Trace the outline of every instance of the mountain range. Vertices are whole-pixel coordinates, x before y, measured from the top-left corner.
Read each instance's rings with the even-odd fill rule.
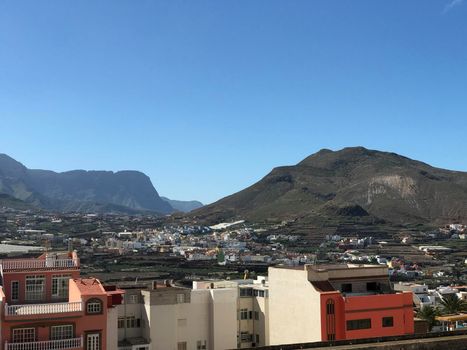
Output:
[[[28,169],[24,165],[5,154],[0,154],[0,194],[4,194],[0,200],[12,204],[43,208],[47,210],[97,212],[123,212],[128,213],[149,212],[161,214],[167,214],[177,211],[188,211],[203,204],[197,202],[171,201],[160,197],[149,177],[139,171],[94,171],[76,170],[59,173],[47,170]],[[21,201],[25,204],[12,201],[15,199]]]
[[[351,218],[360,218],[367,221],[388,222],[396,224],[411,223],[423,223],[432,224],[467,220],[467,173],[436,168],[424,163],[393,153],[371,150],[361,147],[351,147],[336,151],[324,149],[306,158],[296,165],[277,167],[258,182],[243,190],[190,213],[193,218],[214,223],[227,220],[244,219],[254,221],[270,221],[299,220],[318,223],[322,225],[329,221],[345,221]]]

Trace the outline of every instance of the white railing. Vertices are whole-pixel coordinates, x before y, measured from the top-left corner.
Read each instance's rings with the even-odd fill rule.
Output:
[[[5,343],[5,350],[57,350],[74,349],[78,349],[83,347],[83,341],[82,336],[78,338],[74,338],[57,340],[45,341],[41,341],[21,343]]]
[[[57,259],[50,258],[46,259],[16,259],[0,260],[1,270],[15,270],[32,269],[65,268],[79,268],[79,259]]]
[[[5,304],[5,316],[17,316],[30,315],[51,314],[64,313],[75,312],[79,312],[83,310],[82,302],[65,302],[61,303],[35,304],[11,305]]]

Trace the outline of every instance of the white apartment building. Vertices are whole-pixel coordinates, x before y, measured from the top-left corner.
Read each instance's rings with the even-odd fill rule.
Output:
[[[260,276],[257,280],[213,281],[193,281],[193,289],[176,287],[169,283],[159,284],[154,282],[151,288],[147,289],[135,288],[125,288],[124,303],[117,307],[118,317],[118,350],[221,350],[269,345],[268,322],[268,288],[266,278]]]
[[[204,289],[208,288],[215,289],[231,288],[238,289],[236,315],[237,322],[236,326],[237,336],[237,342],[236,347],[240,349],[269,345],[269,292],[268,281],[266,277],[260,276],[255,280],[249,279],[244,280],[195,282],[193,284],[193,289]]]
[[[237,300],[238,292],[237,288],[207,289],[191,289],[175,287],[168,284],[160,284],[154,283],[152,288],[146,290],[126,289],[124,304],[118,306],[118,332],[119,350],[211,350],[232,349],[237,347]]]
[[[394,291],[409,291],[413,293],[413,301],[416,307],[420,308],[420,309],[426,306],[430,306],[434,307],[436,304],[436,297],[429,293],[428,286],[414,283],[400,282],[393,285]]]

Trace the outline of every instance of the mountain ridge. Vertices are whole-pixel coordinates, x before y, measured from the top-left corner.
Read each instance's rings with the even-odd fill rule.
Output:
[[[177,211],[184,213],[186,213],[204,206],[204,204],[199,201],[193,200],[183,201],[179,200],[175,200],[167,198],[168,197],[161,196],[162,199],[166,201]]]
[[[234,219],[247,219],[255,221],[282,220],[294,220],[305,217],[316,221],[329,216],[329,209],[333,207],[337,217],[364,212],[378,220],[383,220],[399,224],[407,222],[431,223],[467,219],[467,173],[463,172],[436,168],[422,162],[393,153],[367,149],[363,147],[349,147],[336,151],[323,149],[307,157],[295,165],[277,167],[259,181],[245,189],[195,211],[190,214],[200,219],[205,219],[211,222]]]
[[[5,154],[0,154],[0,192],[40,208],[51,210],[76,211],[100,211],[107,207],[119,211],[134,213],[139,211],[144,212],[153,212],[161,214],[168,214],[174,211],[170,204],[160,198],[149,177],[142,172],[131,170],[116,171],[74,170],[63,172],[55,172],[50,170],[28,169],[24,165]]]

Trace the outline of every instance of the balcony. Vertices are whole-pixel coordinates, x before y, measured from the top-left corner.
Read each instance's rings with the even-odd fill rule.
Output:
[[[76,270],[80,268],[79,258],[58,259],[50,258],[44,259],[16,259],[0,260],[0,268],[2,272],[22,271],[33,270],[67,270],[71,269]]]
[[[22,343],[11,343],[5,342],[5,350],[58,350],[75,349],[79,349],[83,348],[83,337],[75,338],[57,340],[43,341],[30,342]]]
[[[61,314],[78,313],[83,310],[83,305],[81,301],[77,302],[52,303],[42,304],[35,304],[13,305],[5,304],[5,314],[4,312],[6,318],[14,318],[26,316],[40,315]]]

